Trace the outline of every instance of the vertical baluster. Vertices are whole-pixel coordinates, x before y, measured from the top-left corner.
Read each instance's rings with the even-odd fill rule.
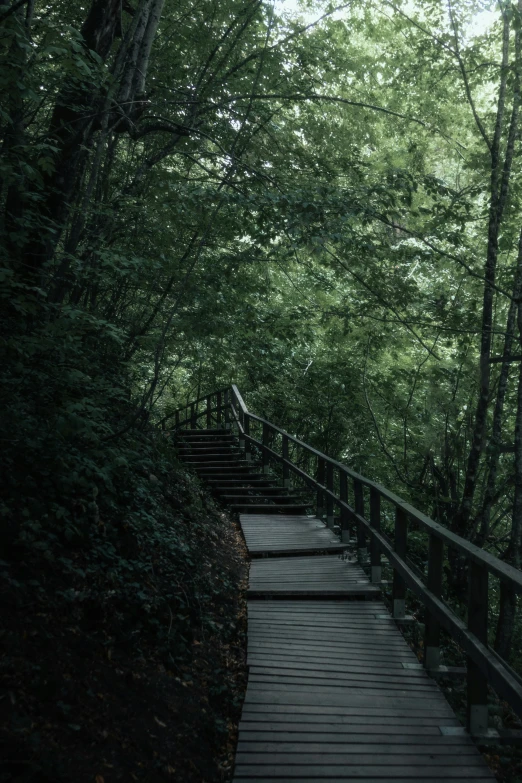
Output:
[[[382,579],[381,554],[379,544],[375,538],[371,535],[370,546],[371,579],[372,583],[380,583]],[[381,523],[381,497],[379,491],[374,487],[370,487],[370,521],[371,527],[377,531],[380,531]]]
[[[341,516],[341,537],[342,543],[350,544],[350,515],[347,509],[341,505],[340,518]],[[341,469],[339,474],[340,488],[340,498],[343,503],[348,503],[348,477],[345,471]]]
[[[469,569],[468,628],[483,644],[487,645],[488,612],[488,571],[485,565],[473,562],[469,562]],[[468,729],[471,734],[482,734],[488,729],[487,679],[474,662],[468,658],[467,663],[467,715]]]
[[[250,435],[250,421],[248,413],[243,413],[243,426],[245,435],[248,436]],[[245,456],[247,461],[251,461],[252,456],[251,451],[251,445],[250,441],[245,438]]]
[[[180,423],[180,419],[179,410],[176,410],[175,413],[175,428],[178,429],[179,429]]]
[[[211,397],[210,395],[206,397],[206,422],[207,430],[211,428],[212,419],[211,421]]]
[[[222,422],[222,393],[221,391],[217,393],[217,407],[216,420],[218,429]]]
[[[266,450],[269,445],[269,437],[270,431],[267,423],[263,422],[262,429],[262,442],[263,446],[262,451],[262,458],[263,472],[268,474],[269,470],[269,456]]]
[[[242,451],[245,447],[245,443],[244,434],[241,429],[244,429],[244,417],[242,409],[239,404],[236,397],[233,391],[232,398],[233,404],[235,408],[237,417],[238,436],[239,440],[239,446]]]
[[[399,507],[396,508],[395,524],[394,549],[402,560],[406,559],[407,541],[407,515],[405,511]],[[397,619],[405,618],[405,606],[406,586],[402,578],[397,571],[394,571],[393,580],[392,596],[393,600],[393,616]]]
[[[443,541],[431,532],[429,542],[427,587],[436,597],[441,597],[442,593],[443,563],[444,549]],[[440,664],[440,623],[426,608],[425,636],[424,637],[424,664],[427,669],[432,669],[437,668]]]
[[[366,535],[364,527],[361,523],[357,522],[357,539],[358,559],[359,563],[364,564],[367,560],[367,550]],[[359,516],[364,517],[364,501],[363,486],[361,482],[354,478],[355,511]]]
[[[230,390],[226,389],[224,393],[224,404],[225,408],[224,409],[225,427],[226,431],[231,429],[231,421],[230,398]]]
[[[326,497],[326,520],[328,528],[333,529],[334,525],[334,502],[332,497],[328,494]],[[334,485],[334,467],[332,462],[328,461],[326,463],[326,487],[329,492],[333,493]]]
[[[317,490],[317,517],[322,520],[324,511],[324,493],[321,487],[324,487],[325,481],[325,460],[319,457],[317,459],[317,471],[316,478],[317,482],[320,486]]]
[[[283,464],[283,486],[290,488],[290,469],[288,464],[289,458],[289,440],[287,435],[282,435],[282,456],[284,461]]]
[[[190,406],[191,411],[190,418],[190,428],[195,429],[197,424],[196,413],[196,408],[195,403],[191,403]]]

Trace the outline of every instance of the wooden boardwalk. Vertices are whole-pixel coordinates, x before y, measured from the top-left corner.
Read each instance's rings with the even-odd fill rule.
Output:
[[[436,683],[430,678],[409,648],[383,603],[379,587],[371,584],[361,567],[346,556],[347,547],[320,519],[307,515],[305,502],[285,486],[279,486],[262,465],[243,459],[235,438],[226,430],[194,430],[180,432],[179,454],[232,510],[238,511],[247,547],[252,558],[248,592],[248,684],[240,725],[233,783],[322,783],[333,780],[354,783],[493,781],[493,777],[480,753],[453,713]]]
[[[380,595],[380,588],[371,584],[361,568],[351,563],[351,568],[346,568],[346,562],[343,556],[319,555],[314,557],[274,557],[252,560],[250,571],[248,597],[292,596],[297,597],[311,596],[350,597]]]
[[[343,781],[373,783],[408,781],[493,781],[492,775],[470,737],[460,725],[436,683],[428,676],[406,643],[380,597],[380,590],[371,584],[360,567],[337,552],[347,547],[318,519],[298,516],[243,514],[239,518],[252,559],[248,595],[248,685],[239,730],[234,783],[269,783]]]
[[[308,516],[293,515],[241,514],[240,519],[247,547],[252,557],[269,555],[326,552],[342,552],[346,549],[346,545],[341,544],[338,537],[319,520]]]

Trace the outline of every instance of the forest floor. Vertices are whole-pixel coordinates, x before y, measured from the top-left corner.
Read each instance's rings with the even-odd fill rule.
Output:
[[[0,670],[0,782],[7,783],[111,783],[118,781],[205,783],[225,783],[231,779],[239,718],[246,685],[246,611],[247,555],[238,524],[206,499],[209,526],[219,524],[219,545],[207,550],[208,565],[217,583],[225,572],[230,579],[226,600],[219,601],[220,584],[215,584],[216,599],[204,607],[205,622],[194,627],[189,651],[173,666],[165,665],[165,657],[153,634],[141,633],[138,650],[129,637],[126,644],[114,644],[114,625],[119,623],[119,614],[89,616],[88,607],[78,614],[71,604],[54,598],[61,587],[59,579],[47,576],[43,593],[41,587],[23,604],[13,599],[12,586],[25,578],[26,597],[32,569],[24,562],[10,568],[10,590],[4,587],[0,592],[2,611],[0,638],[3,647]],[[167,569],[166,574],[155,573],[155,590],[168,592],[169,585],[160,583],[171,578]]]

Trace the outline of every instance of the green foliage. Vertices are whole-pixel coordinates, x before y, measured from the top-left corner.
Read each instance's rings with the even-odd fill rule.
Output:
[[[340,11],[322,3],[303,4],[303,18],[284,15],[266,3],[207,0],[201,3],[167,1],[148,55],[138,22],[155,0],[144,0],[133,14],[114,15],[111,4],[59,2],[26,18],[23,7],[0,24],[1,332],[0,352],[4,559],[23,558],[30,549],[45,561],[71,546],[84,547],[101,564],[114,546],[110,572],[142,584],[117,545],[126,536],[159,536],[178,569],[191,568],[195,543],[185,528],[163,521],[146,472],[159,475],[150,427],[180,403],[235,380],[252,407],[310,442],[408,496],[446,524],[452,524],[462,498],[477,401],[477,376],[490,206],[494,204],[492,158],[484,139],[493,139],[502,73],[508,73],[504,118],[499,137],[500,160],[508,147],[507,123],[515,103],[517,14],[506,9],[511,46],[507,68],[501,69],[501,16],[482,32],[471,29],[483,3],[456,3],[452,19],[439,3],[353,3]],[[520,215],[519,135],[515,134],[515,156],[507,203],[499,224],[490,354],[501,355],[515,272]],[[514,494],[511,456],[499,455],[495,508],[488,525],[480,523],[493,427],[487,414],[467,535],[482,530],[481,543],[504,555]],[[161,606],[130,589],[144,623],[159,612],[158,627],[164,628],[166,607],[178,600],[173,592]],[[503,433],[509,446],[513,436],[516,399],[512,381],[503,404]],[[487,401],[491,412],[501,365],[493,366]],[[194,582],[186,605],[196,605]],[[138,69],[132,51],[144,56]]]

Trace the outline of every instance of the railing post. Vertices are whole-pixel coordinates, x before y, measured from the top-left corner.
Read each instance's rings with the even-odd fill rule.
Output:
[[[469,567],[468,629],[475,635],[480,642],[487,645],[488,612],[488,573],[487,566],[471,561]],[[474,662],[468,656],[467,663],[467,717],[468,729],[471,734],[481,734],[486,732],[488,727],[488,709],[487,696],[488,688],[487,679]]]
[[[224,395],[224,401],[225,409],[224,411],[225,427],[226,431],[231,429],[231,422],[230,399],[230,390],[226,388]]]
[[[333,529],[334,527],[334,503],[333,498],[329,493],[326,497],[326,520],[328,528]],[[326,487],[329,492],[333,494],[334,484],[334,467],[332,462],[328,460],[326,463]]]
[[[350,515],[347,509],[341,505],[340,518],[341,516],[341,539],[342,543],[350,544]],[[348,477],[345,471],[341,469],[339,474],[340,494],[340,500],[344,503],[348,504]]]
[[[243,427],[245,435],[248,436],[250,435],[250,423],[249,416],[243,412],[242,416],[243,418]],[[247,461],[251,461],[252,457],[251,450],[251,443],[245,439],[245,456]]]
[[[324,487],[325,481],[325,460],[319,457],[317,459],[317,474],[316,479],[320,487]],[[323,505],[324,501],[324,493],[322,489],[318,488],[317,491],[317,517],[322,520],[324,511]]]
[[[219,425],[221,425],[222,421],[222,393],[221,391],[217,393],[217,405],[216,422],[219,429]]]
[[[210,395],[206,397],[206,421],[207,429],[210,429],[212,421],[211,416],[211,397]]]
[[[269,473],[269,458],[266,449],[269,445],[269,428],[267,423],[263,422],[262,427],[262,442],[263,446],[262,453],[262,464],[264,473]]]
[[[282,456],[284,461],[283,464],[283,487],[290,487],[290,469],[288,464],[289,458],[289,441],[287,435],[282,435]]]
[[[380,583],[382,579],[381,554],[377,539],[371,535],[370,546],[371,579],[372,583]],[[373,530],[380,531],[381,523],[381,497],[379,491],[374,487],[370,487],[370,524]]]
[[[367,562],[367,549],[366,536],[364,528],[358,521],[357,523],[357,550],[358,560],[361,565]],[[361,482],[354,478],[355,511],[359,516],[364,517],[364,501],[363,486]]]
[[[196,411],[196,407],[195,403],[191,403],[190,406],[191,410],[190,419],[190,426],[192,429],[196,429],[197,424]]]
[[[428,570],[427,579],[427,589],[440,599],[442,593],[443,561],[444,552],[443,541],[432,533],[429,540]],[[424,664],[427,669],[434,669],[440,666],[440,623],[426,608],[425,636],[424,637]]]
[[[405,511],[399,507],[396,507],[395,525],[394,548],[398,556],[403,560],[405,559],[407,547],[407,515]],[[405,617],[405,606],[406,586],[402,578],[396,570],[394,569],[392,594],[393,602],[393,618],[400,619]]]
[[[175,428],[178,429],[179,427],[180,421],[179,410],[176,410],[175,413]]]

